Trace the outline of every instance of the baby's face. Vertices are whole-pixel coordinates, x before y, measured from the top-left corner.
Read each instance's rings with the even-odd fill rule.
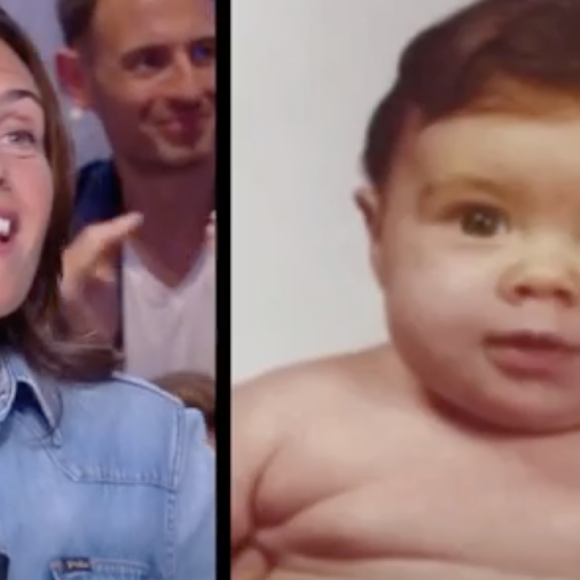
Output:
[[[475,416],[511,428],[541,431],[580,426],[580,112],[559,117],[541,118],[468,114],[427,126],[407,138],[399,157],[385,199],[379,236],[374,239],[374,262],[386,296],[391,335],[399,351],[422,385]]]

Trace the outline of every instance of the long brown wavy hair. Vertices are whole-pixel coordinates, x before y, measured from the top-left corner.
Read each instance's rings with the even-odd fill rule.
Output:
[[[70,142],[62,117],[57,96],[43,63],[34,46],[22,29],[4,10],[0,7],[0,37],[19,57],[29,70],[39,89],[46,121],[45,151],[52,171],[54,194],[50,220],[38,268],[29,293],[24,302],[16,311],[0,321],[0,346],[19,352],[36,371],[64,380],[97,380],[108,376],[116,364],[116,357],[109,347],[70,341],[64,338],[64,332],[59,332],[63,319],[59,294],[59,283],[62,267],[61,261],[62,253],[68,238],[71,214],[74,179]]]

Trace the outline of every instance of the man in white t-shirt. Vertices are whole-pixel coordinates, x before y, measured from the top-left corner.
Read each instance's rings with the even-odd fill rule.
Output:
[[[206,0],[58,0],[58,14],[67,46],[57,52],[56,66],[61,85],[75,107],[94,111],[100,117],[114,153],[111,160],[91,163],[79,172],[73,228],[73,241],[65,252],[62,288],[70,326],[77,333],[89,333],[123,347],[127,371],[149,378],[170,372],[189,370],[214,376],[215,324],[215,257],[207,243],[206,229],[214,208],[215,145],[215,36],[214,1]]]

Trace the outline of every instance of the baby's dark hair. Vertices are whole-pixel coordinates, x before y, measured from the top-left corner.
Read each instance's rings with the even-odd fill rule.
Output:
[[[152,381],[153,383],[182,400],[187,407],[197,409],[201,411],[204,417],[208,431],[214,432],[215,428],[215,383],[213,379],[206,375],[197,373],[184,371],[164,375]]]
[[[395,83],[376,108],[368,127],[363,161],[367,178],[378,189],[389,180],[394,157],[411,112],[416,112],[423,124],[430,123],[466,109],[477,108],[526,107],[517,100],[528,92],[580,98],[580,2],[576,0],[480,0],[419,34],[408,46],[401,57]]]

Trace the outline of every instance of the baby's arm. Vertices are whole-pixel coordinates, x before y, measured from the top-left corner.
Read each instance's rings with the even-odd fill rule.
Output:
[[[343,379],[343,372],[336,372],[336,365],[323,361],[315,361],[276,371],[245,385],[233,388],[232,407],[231,461],[232,469],[231,514],[231,576],[233,580],[258,580],[269,574],[268,563],[254,540],[264,514],[260,512],[262,482],[267,481],[279,450],[283,449],[286,443],[296,437],[297,425],[302,425],[316,416],[320,409],[326,414],[336,398],[335,385]],[[328,387],[332,387],[330,396]]]
[[[266,563],[263,557],[252,544],[255,527],[255,509],[258,484],[279,441],[284,427],[280,425],[277,412],[279,391],[276,378],[266,377],[234,388],[232,394],[232,426],[231,439],[232,451],[231,456],[232,474],[231,497],[231,575],[233,580],[259,579],[267,573]]]
[[[389,563],[386,577],[398,580],[520,580],[574,580],[570,577],[566,578],[550,576],[551,577],[506,572],[456,563],[428,561],[409,561],[397,560]]]

